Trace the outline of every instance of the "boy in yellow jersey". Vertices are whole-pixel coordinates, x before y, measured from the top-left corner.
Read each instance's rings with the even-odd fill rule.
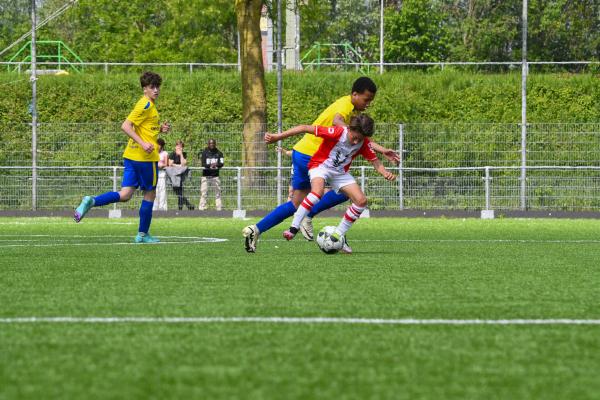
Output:
[[[108,192],[95,197],[85,196],[74,214],[74,222],[79,222],[92,207],[98,207],[117,202],[128,202],[138,187],[143,191],[143,199],[139,210],[140,220],[138,233],[135,239],[135,243],[156,243],[160,241],[148,233],[152,217],[152,209],[156,194],[156,189],[159,159],[157,137],[159,133],[165,133],[169,131],[171,126],[167,123],[159,124],[159,116],[155,103],[160,91],[162,79],[158,74],[150,72],[144,72],[140,78],[140,83],[143,90],[143,95],[122,125],[122,129],[129,138],[126,148],[123,154],[124,162],[124,170],[121,190],[117,192]]]
[[[307,133],[293,148],[292,161],[294,171],[292,184],[294,191],[292,200],[279,206],[256,224],[245,227],[242,232],[245,239],[245,248],[247,252],[255,252],[259,235],[293,215],[306,196],[310,191],[311,186],[308,171],[308,163],[321,144],[323,139]],[[324,110],[312,124],[323,126],[347,126],[351,118],[366,110],[375,97],[377,88],[374,82],[369,77],[360,77],[353,84],[351,94],[340,98]],[[301,232],[307,240],[313,240],[312,225],[312,217],[322,211],[333,207],[349,199],[344,194],[329,190],[303,221]],[[393,150],[385,148],[371,141],[371,148],[395,163],[399,162],[399,155]],[[348,254],[352,251],[348,244],[344,243],[343,251]]]

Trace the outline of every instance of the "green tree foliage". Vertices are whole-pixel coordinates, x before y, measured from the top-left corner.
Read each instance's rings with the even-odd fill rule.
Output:
[[[43,28],[39,35],[41,39],[63,40],[75,50],[84,60],[95,61],[134,62],[235,62],[237,55],[236,46],[237,34],[233,2],[226,0],[155,0],[151,1],[141,0],[116,1],[111,0],[81,0],[54,23]],[[64,0],[47,0],[42,8],[41,12],[47,14],[64,4]]]
[[[237,58],[237,27],[233,0],[80,0],[70,10],[40,30],[39,39],[62,40],[87,61],[155,62],[235,62]],[[385,0],[385,61],[519,61],[521,57],[521,28],[522,0]],[[528,0],[528,60],[564,61],[600,59],[600,0]],[[347,42],[360,51],[366,61],[376,61],[379,57],[380,0],[299,0],[301,51],[306,53],[314,43],[338,43]],[[0,47],[5,47],[30,29],[30,0],[0,0]],[[68,0],[38,0],[40,21],[64,4]],[[265,0],[272,17],[276,15],[275,0]],[[16,49],[1,57],[5,60],[15,53]]]
[[[556,61],[600,59],[600,2],[596,0],[530,0],[530,9],[535,9],[529,20],[529,29],[528,58],[534,60]]]
[[[30,0],[0,0],[0,51],[9,45],[30,29],[31,20],[30,17]]]
[[[405,0],[398,11],[389,8],[385,16],[385,34],[384,38],[385,44],[385,59],[389,62],[432,62],[445,60],[449,54],[450,38],[450,33],[440,7],[435,0]]]
[[[328,2],[312,0],[301,3],[299,7],[301,26],[301,49],[309,49],[315,42],[326,43],[349,43],[358,50],[368,59],[376,56],[378,49],[373,43],[379,32],[379,10],[378,1],[368,0],[336,0]]]

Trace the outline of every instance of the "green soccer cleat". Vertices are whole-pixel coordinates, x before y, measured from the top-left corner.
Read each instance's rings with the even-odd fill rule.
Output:
[[[160,241],[159,239],[150,235],[150,234],[140,232],[136,235],[135,239],[135,243],[159,243]]]
[[[78,223],[82,220],[85,215],[94,205],[94,201],[93,197],[89,196],[85,196],[80,204],[76,209],[74,215],[74,219],[76,223]]]

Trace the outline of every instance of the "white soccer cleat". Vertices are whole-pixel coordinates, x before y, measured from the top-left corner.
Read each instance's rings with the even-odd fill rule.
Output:
[[[340,251],[343,253],[348,254],[352,254],[352,249],[348,244],[345,236],[344,235],[343,241],[343,245]]]
[[[313,241],[314,239],[313,226],[312,222],[312,218],[308,217],[306,217],[301,221],[300,231],[304,237],[307,241]]]
[[[242,231],[242,233],[245,238],[245,250],[250,253],[255,253],[256,251],[257,243],[260,233],[256,225],[251,225],[246,227]]]

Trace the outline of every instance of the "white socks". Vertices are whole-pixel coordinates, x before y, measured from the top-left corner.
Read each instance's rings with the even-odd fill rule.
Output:
[[[353,203],[348,208],[345,214],[337,228],[338,233],[343,235],[351,228],[353,224],[360,216],[366,207],[360,207]]]

